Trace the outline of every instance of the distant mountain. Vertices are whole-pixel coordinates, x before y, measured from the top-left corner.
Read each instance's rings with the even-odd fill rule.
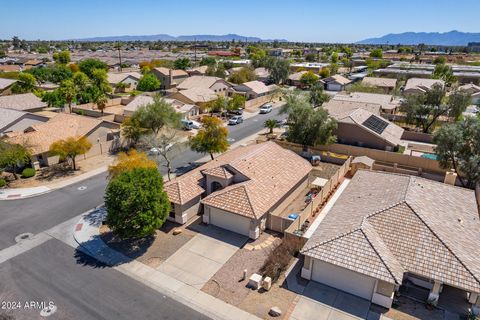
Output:
[[[235,34],[219,35],[187,35],[173,36],[166,34],[159,34],[155,35],[134,35],[112,36],[97,37],[77,39],[75,40],[80,41],[96,41],[100,42],[105,41],[196,41],[217,41],[233,41],[231,40],[240,41],[254,42],[265,41],[274,41],[271,39],[263,39],[256,37],[251,37],[243,36]],[[277,40],[285,42],[288,40],[282,39]]]
[[[452,31],[443,33],[433,32],[425,33],[427,32],[409,32],[397,34],[388,34],[378,38],[371,38],[359,41],[357,44],[394,44],[417,45],[422,43],[424,44],[448,46],[465,46],[470,42],[480,42],[480,33],[468,33],[454,30]]]

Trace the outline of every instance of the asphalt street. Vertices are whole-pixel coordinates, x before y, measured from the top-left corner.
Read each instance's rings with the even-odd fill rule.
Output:
[[[56,311],[46,319],[76,319],[89,320],[112,319],[120,320],[143,319],[208,319],[208,318],[186,306],[147,287],[141,283],[115,270],[98,263],[94,259],[55,239],[52,239],[24,254],[19,255],[5,262],[0,265],[0,302],[4,308],[0,310],[0,319],[2,313],[12,316],[17,320],[45,319],[40,314],[42,303],[47,304],[52,301],[56,307]],[[39,303],[30,308],[25,308],[26,301],[28,306],[32,302]]]

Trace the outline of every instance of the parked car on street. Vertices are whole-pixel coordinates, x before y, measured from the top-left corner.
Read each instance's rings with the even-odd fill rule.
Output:
[[[149,155],[158,155],[164,150],[162,150],[163,148],[159,146],[158,148],[156,147],[151,148],[148,152]],[[172,143],[168,144],[164,147],[165,151],[167,151],[174,146],[173,145],[174,144],[170,144]]]
[[[235,125],[239,124],[243,122],[243,117],[239,115],[235,116],[233,116],[233,117],[229,119],[228,124],[231,125]]]
[[[182,119],[181,121],[183,129],[186,130],[199,129],[201,126],[202,125],[198,122],[191,120],[186,119]]]
[[[272,104],[264,104],[264,105],[260,107],[259,113],[262,114],[266,114],[271,112],[273,107]]]
[[[239,108],[240,109],[229,110],[229,112],[228,113],[236,115],[242,115],[243,113],[243,109]]]

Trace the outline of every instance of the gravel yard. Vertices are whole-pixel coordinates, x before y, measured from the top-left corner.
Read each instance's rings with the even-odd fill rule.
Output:
[[[113,249],[122,253],[131,258],[139,261],[154,268],[158,266],[192,238],[197,233],[193,231],[169,221],[167,221],[164,226],[156,232],[154,236],[136,240],[121,240],[115,237],[107,226],[102,226],[101,231],[102,240]],[[182,229],[182,233],[173,236],[173,229],[178,228]]]

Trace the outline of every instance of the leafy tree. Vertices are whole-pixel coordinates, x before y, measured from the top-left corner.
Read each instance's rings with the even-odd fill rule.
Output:
[[[185,70],[189,68],[190,68],[191,64],[190,65],[190,60],[187,58],[180,58],[174,61],[174,68],[177,69]]]
[[[456,82],[456,78],[453,74],[452,68],[450,66],[443,64],[437,64],[432,75],[432,78],[436,79],[440,79],[444,81],[445,81],[446,85],[449,86],[455,82]]]
[[[134,238],[147,236],[152,234],[163,225],[170,211],[170,202],[166,193],[163,187],[163,180],[160,174],[156,168],[135,168],[132,170],[123,172],[109,182],[105,196],[105,204],[107,211],[107,217],[106,222],[115,234],[122,238]]]
[[[204,116],[202,120],[203,127],[198,131],[197,135],[189,138],[190,145],[191,149],[197,152],[206,154],[210,154],[212,161],[214,158],[213,153],[220,153],[224,152],[228,150],[229,144],[227,140],[228,134],[228,130],[223,125],[222,121],[216,117]]]
[[[305,73],[300,77],[300,82],[304,88],[309,88],[315,84],[318,81],[319,77],[311,71],[309,71]]]
[[[456,90],[448,96],[447,102],[449,109],[449,116],[457,120],[471,103],[471,94],[464,90]]]
[[[383,57],[383,53],[382,49],[378,48],[377,49],[373,49],[370,53],[370,57],[372,58],[376,58],[381,59]]]
[[[31,154],[24,146],[17,144],[10,144],[0,141],[0,168],[12,168],[12,172],[15,178],[18,179],[16,172],[19,165],[23,165],[29,162]]]
[[[148,72],[143,75],[139,81],[137,85],[137,90],[144,91],[155,91],[159,89],[160,89],[160,82],[156,76],[152,73]]]
[[[97,109],[101,111],[101,116],[105,115],[104,114],[104,110],[105,110],[109,100],[108,101],[108,97],[104,94],[100,94],[95,97],[94,103],[96,104],[97,108]]]
[[[282,82],[286,81],[289,75],[290,69],[290,65],[289,61],[285,59],[271,58],[268,63],[265,67],[270,71],[270,76],[273,82],[277,84],[284,83]]]
[[[324,67],[320,70],[319,74],[321,78],[326,78],[330,77],[330,69],[325,67]]]
[[[97,88],[100,93],[107,93],[112,91],[112,89],[108,81],[108,78],[106,70],[102,69],[94,69],[93,68],[91,78],[90,76],[91,81],[91,85]]]
[[[83,98],[84,95],[86,95],[87,89],[89,85],[89,79],[87,75],[82,72],[78,71],[80,72],[76,72],[73,76],[73,82],[76,88],[77,94],[77,101],[83,100],[81,102],[85,102]]]
[[[157,135],[160,130],[161,129],[166,126],[174,128],[180,127],[181,114],[177,112],[174,107],[169,104],[162,98],[158,95],[156,95],[153,102],[147,105],[140,107],[132,116],[132,121],[138,121],[141,127],[149,130]]]
[[[276,120],[274,119],[269,119],[264,122],[265,129],[266,127],[269,131],[269,134],[272,134],[274,128],[278,127],[278,124]]]
[[[72,103],[73,101],[76,97],[77,93],[77,89],[72,79],[67,79],[62,82],[59,88],[59,92],[63,100],[68,104],[70,114],[72,111]]]
[[[56,63],[64,65],[68,64],[71,60],[69,51],[63,51],[53,54],[53,58]]]
[[[446,63],[446,61],[447,61],[445,57],[439,56],[435,58],[433,62],[434,64],[439,65],[437,64],[442,64],[442,65]]]
[[[330,59],[332,61],[330,62],[334,64],[338,63],[339,57],[338,53],[337,52],[333,52]]]
[[[60,156],[61,159],[66,159],[70,161],[72,165],[72,168],[75,172],[76,168],[76,157],[83,154],[87,153],[91,149],[92,145],[86,137],[71,137],[56,141],[50,146],[50,153]]]
[[[308,146],[314,146],[320,144],[326,144],[335,142],[337,138],[333,135],[333,131],[337,128],[336,122],[329,116],[327,111],[322,108],[318,108],[314,109],[311,104],[298,94],[293,93],[286,96],[286,104],[282,107],[281,112],[288,114],[288,132],[287,141],[300,144],[305,148]]]
[[[207,104],[207,110],[211,113],[222,113],[226,108],[227,110],[227,99],[223,96],[218,96],[217,99],[210,101]]]
[[[31,74],[27,73],[20,73],[18,79],[18,80],[12,87],[12,92],[16,94],[28,93],[33,91],[35,89],[36,85],[36,81],[35,77]]]
[[[204,57],[200,62],[200,66],[204,66],[205,65],[210,66],[214,66],[216,63],[216,59],[212,57]]]
[[[309,102],[314,106],[320,106],[325,102],[327,102],[330,98],[330,96],[324,92],[324,89],[322,84],[317,83],[310,88],[309,98]]]
[[[433,142],[437,145],[435,149],[438,161],[443,168],[453,168],[458,175],[460,181],[463,186],[471,188],[475,187],[480,180],[480,119],[475,117],[468,117],[465,120],[443,126],[435,133]]]
[[[305,57],[305,60],[308,62],[314,62],[318,59],[317,58],[316,54],[312,53],[308,53]]]
[[[127,117],[122,124],[121,127],[122,134],[127,141],[129,145],[134,146],[136,145],[141,137],[146,131],[146,129],[142,128],[138,119],[138,118]]]
[[[104,62],[100,60],[93,58],[86,58],[88,59],[81,60],[78,64],[79,69],[84,73],[90,78],[94,77],[93,76],[93,71],[96,69],[101,69],[106,71],[104,72],[108,71],[108,65]]]
[[[244,95],[238,94],[233,94],[231,98],[228,102],[226,107],[228,111],[232,111],[242,109],[245,105],[246,99]]]
[[[240,84],[251,81],[256,80],[256,76],[254,71],[253,68],[248,67],[244,67],[239,70],[232,73],[229,78],[228,81],[229,81],[236,84]]]
[[[146,154],[142,152],[138,152],[134,148],[126,153],[124,152],[120,152],[114,164],[113,164],[108,167],[109,177],[111,179],[115,178],[122,173],[127,171],[131,171],[136,168],[150,168],[157,169],[156,163],[148,158]]]
[[[66,102],[59,89],[56,89],[56,90],[44,92],[42,95],[42,102],[43,102],[47,103],[48,107],[50,107],[63,108],[66,103]]]

